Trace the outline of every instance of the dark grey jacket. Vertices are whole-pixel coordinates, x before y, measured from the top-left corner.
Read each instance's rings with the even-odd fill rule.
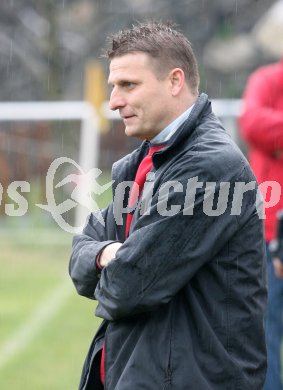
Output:
[[[104,339],[106,356],[106,390],[159,390],[163,389],[186,390],[262,390],[266,367],[266,356],[263,326],[263,318],[266,301],[265,256],[262,221],[260,214],[255,178],[246,160],[212,112],[207,96],[203,93],[198,99],[188,119],[171,139],[169,145],[154,155],[155,181],[146,183],[144,191],[153,194],[151,201],[143,201],[142,216],[140,207],[136,208],[129,237],[125,241],[125,214],[122,226],[119,218],[121,205],[118,193],[121,188],[120,182],[133,180],[139,163],[147,152],[148,143],[144,142],[140,148],[113,165],[114,192],[118,200],[103,211],[105,227],[92,214],[82,234],[75,237],[70,265],[70,273],[79,294],[98,300],[96,315],[104,319],[91,347],[84,367],[80,389],[99,389],[99,352]],[[95,264],[96,255],[108,243],[117,240],[123,242],[114,260],[100,273]],[[204,184],[197,189],[192,184],[195,179]]]

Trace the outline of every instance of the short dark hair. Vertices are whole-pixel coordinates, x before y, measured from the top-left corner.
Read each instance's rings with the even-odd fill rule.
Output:
[[[193,94],[198,94],[199,80],[199,75],[197,61],[190,42],[183,34],[176,30],[174,25],[170,22],[165,23],[154,21],[144,23],[140,23],[129,28],[112,35],[108,38],[111,48],[105,51],[105,56],[112,60],[113,58],[136,52],[143,52],[147,54],[155,60],[157,74],[161,77],[171,69],[178,67],[183,70],[188,84]]]

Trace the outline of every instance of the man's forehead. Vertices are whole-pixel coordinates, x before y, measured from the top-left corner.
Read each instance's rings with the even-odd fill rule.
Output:
[[[131,76],[131,66],[126,65],[128,64],[122,65],[113,65],[112,67],[110,63],[108,82],[109,84],[113,84]]]
[[[118,79],[132,76],[137,75],[139,70],[142,71],[150,70],[150,63],[148,59],[148,55],[141,53],[132,53],[113,58],[110,63],[109,68],[109,75],[108,82],[111,83],[115,80]]]
[[[110,70],[122,67],[129,67],[132,65],[136,66],[137,65],[144,66],[148,66],[150,62],[150,57],[146,53],[138,52],[132,52],[134,53],[130,53],[123,55],[115,57],[110,61]]]

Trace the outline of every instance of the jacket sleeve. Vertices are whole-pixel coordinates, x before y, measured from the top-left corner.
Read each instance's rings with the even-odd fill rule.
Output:
[[[113,242],[117,241],[116,236],[115,226],[113,212],[113,206],[111,203],[107,208],[101,211],[105,225],[103,226],[96,217],[95,213],[91,213],[81,235],[76,235],[73,239],[73,246],[69,266],[69,272],[73,282],[79,294],[89,298],[94,299],[94,294],[95,288],[99,280],[101,271],[96,264],[96,258],[103,248]]]
[[[243,105],[242,112],[239,118],[240,131],[244,139],[255,148],[273,157],[277,158],[283,148],[283,112],[277,109],[276,108],[276,104],[278,85],[281,81],[271,74],[267,74],[266,71],[259,70],[250,76],[243,97]]]
[[[203,265],[210,261],[227,242],[239,227],[238,216],[229,214],[229,206],[220,216],[207,216],[204,210],[204,200],[206,196],[203,188],[197,191],[194,203],[193,215],[188,215],[182,210],[171,216],[160,216],[162,201],[166,200],[167,206],[184,204],[183,193],[170,190],[168,198],[157,198],[158,194],[153,197],[149,215],[144,215],[140,217],[133,231],[117,252],[115,259],[102,270],[101,277],[96,287],[95,296],[99,303],[96,310],[96,315],[108,320],[114,320],[145,312],[154,310],[160,305],[165,304],[169,301],[184,287]],[[164,182],[171,180],[181,183],[186,190],[188,175],[188,160],[178,170],[164,178]],[[245,197],[245,201],[248,205],[241,210],[245,220],[249,219],[251,214],[255,212],[255,193],[251,191]],[[218,182],[215,193],[216,199],[219,188]],[[156,201],[160,202],[158,207]]]

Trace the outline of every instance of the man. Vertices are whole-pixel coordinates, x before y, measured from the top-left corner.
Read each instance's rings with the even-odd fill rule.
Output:
[[[269,249],[270,242],[275,240],[278,223],[278,213],[283,207],[283,199],[281,195],[283,183],[283,59],[276,63],[260,67],[249,78],[243,97],[243,111],[240,117],[240,126],[243,137],[249,144],[251,164],[259,182],[271,181],[276,182],[280,185],[274,206],[266,208],[265,231],[268,255],[268,279],[269,295],[266,328],[266,333],[268,357],[268,369],[264,390],[282,390],[281,371],[281,351],[283,332],[283,253],[280,260],[277,256],[272,259]],[[270,193],[266,193],[266,197],[269,202]],[[282,240],[283,236],[278,238]]]
[[[75,237],[70,265],[70,273],[79,294],[98,300],[96,315],[104,319],[94,339],[84,366],[80,389],[102,389],[102,382],[107,390],[148,390],[167,389],[182,390],[261,389],[263,384],[266,364],[263,319],[266,297],[264,252],[262,222],[258,214],[256,181],[247,162],[212,112],[210,102],[205,94],[198,95],[199,78],[196,60],[188,40],[169,25],[152,22],[135,26],[112,37],[112,46],[108,52],[110,63],[109,83],[112,87],[110,109],[118,111],[124,122],[126,135],[136,137],[144,141],[139,148],[113,165],[113,202],[103,212],[105,227],[100,224],[93,213],[90,217],[82,234]],[[247,182],[252,190],[244,188]]]

